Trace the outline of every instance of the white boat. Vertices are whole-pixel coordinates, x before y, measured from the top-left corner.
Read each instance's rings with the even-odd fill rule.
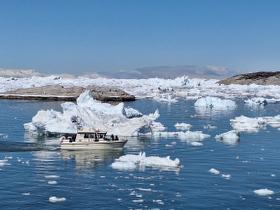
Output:
[[[128,140],[119,138],[117,135],[107,135],[107,132],[101,132],[97,130],[78,130],[77,134],[71,134],[63,136],[60,139],[60,147],[61,149],[70,150],[84,150],[93,149],[97,150],[102,149],[102,150],[111,149],[122,149]]]

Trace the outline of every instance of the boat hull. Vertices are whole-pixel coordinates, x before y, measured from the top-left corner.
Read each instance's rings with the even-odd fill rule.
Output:
[[[124,145],[126,144],[127,140],[123,140],[125,141],[120,141],[96,142],[72,142],[62,143],[60,146],[61,149],[66,150],[92,150],[90,149],[97,150],[104,150],[119,149],[123,149]]]

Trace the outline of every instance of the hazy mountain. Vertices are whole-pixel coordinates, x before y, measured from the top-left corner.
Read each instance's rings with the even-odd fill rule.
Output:
[[[153,77],[166,78],[174,78],[180,76],[187,75],[190,77],[195,78],[193,77],[202,78],[223,78],[237,74],[238,72],[230,70],[229,69],[224,67],[210,66],[183,65],[179,66],[158,66],[138,68],[134,70],[128,71],[123,70],[119,71],[109,72],[105,72],[99,73],[102,75],[113,78],[149,78]]]

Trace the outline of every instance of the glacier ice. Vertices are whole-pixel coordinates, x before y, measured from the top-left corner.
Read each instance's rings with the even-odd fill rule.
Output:
[[[52,110],[41,110],[33,117],[31,122],[24,125],[25,129],[31,132],[46,133],[76,133],[78,126],[108,131],[108,133],[123,136],[131,136],[138,135],[138,132],[144,127],[149,127],[151,123],[159,117],[158,111],[152,114],[140,116],[140,112],[131,108],[125,109],[123,103],[114,106],[114,105],[103,103],[93,99],[89,91],[86,91],[77,98],[77,103],[67,102],[61,104],[62,112]]]

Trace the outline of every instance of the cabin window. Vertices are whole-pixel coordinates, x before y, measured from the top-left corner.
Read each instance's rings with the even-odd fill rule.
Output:
[[[94,139],[95,138],[95,134],[90,134],[89,137],[90,138]]]
[[[85,138],[89,138],[89,134],[85,134],[84,137]]]

